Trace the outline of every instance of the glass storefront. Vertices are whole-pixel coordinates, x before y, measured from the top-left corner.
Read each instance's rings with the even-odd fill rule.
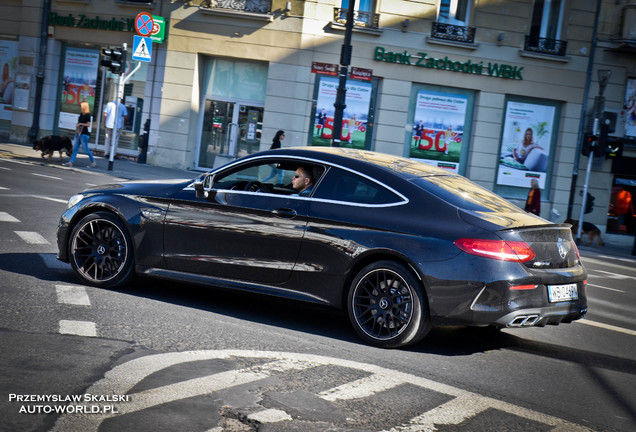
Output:
[[[198,168],[213,168],[218,155],[224,156],[223,161],[248,155],[260,151],[260,145],[267,75],[267,65],[262,63],[238,61],[223,59],[210,59],[206,62],[203,102],[203,109],[201,113],[201,135],[196,164]]]

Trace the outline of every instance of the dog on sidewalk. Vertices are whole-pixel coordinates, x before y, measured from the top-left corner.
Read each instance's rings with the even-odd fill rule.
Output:
[[[72,153],[72,143],[70,138],[66,136],[61,136],[49,135],[36,140],[33,144],[33,149],[41,152],[42,159],[50,162],[56,150],[59,154],[59,161],[63,161],[63,151],[70,157]]]
[[[583,222],[582,229],[582,236],[587,235],[589,241],[587,245],[591,245],[595,242],[600,246],[604,246],[604,243],[601,238],[601,232],[599,228],[595,225],[589,222]],[[578,234],[578,221],[570,219],[566,219],[564,223],[568,223],[572,225],[571,229],[574,237]]]

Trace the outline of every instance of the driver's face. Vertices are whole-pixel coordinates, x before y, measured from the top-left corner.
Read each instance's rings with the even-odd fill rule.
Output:
[[[292,185],[294,189],[300,192],[307,188],[308,187],[310,183],[310,178],[306,177],[302,169],[297,169],[293,178],[292,179]]]

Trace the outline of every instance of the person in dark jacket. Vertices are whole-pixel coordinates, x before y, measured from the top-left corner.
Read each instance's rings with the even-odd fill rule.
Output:
[[[276,165],[272,165],[272,170],[270,174],[263,180],[263,184],[264,183],[274,178],[278,173],[278,184],[283,184],[284,171],[276,167]],[[282,130],[278,130],[275,135],[271,144],[270,149],[277,149],[281,148],[281,142],[285,137],[285,132]]]
[[[286,133],[282,130],[278,130],[275,135],[271,144],[270,149],[276,149],[281,148],[281,142],[284,138]]]

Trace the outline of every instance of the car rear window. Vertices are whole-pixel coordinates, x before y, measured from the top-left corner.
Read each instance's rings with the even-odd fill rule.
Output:
[[[362,176],[355,173],[336,168],[331,168],[322,180],[313,196],[315,198],[347,202],[358,204],[380,205],[393,204],[405,201],[404,199],[386,187],[368,178]]]
[[[448,176],[432,176],[415,179],[414,183],[447,202],[457,207],[465,210],[474,211],[509,212],[520,212],[520,208],[501,197],[462,176],[446,175]]]

